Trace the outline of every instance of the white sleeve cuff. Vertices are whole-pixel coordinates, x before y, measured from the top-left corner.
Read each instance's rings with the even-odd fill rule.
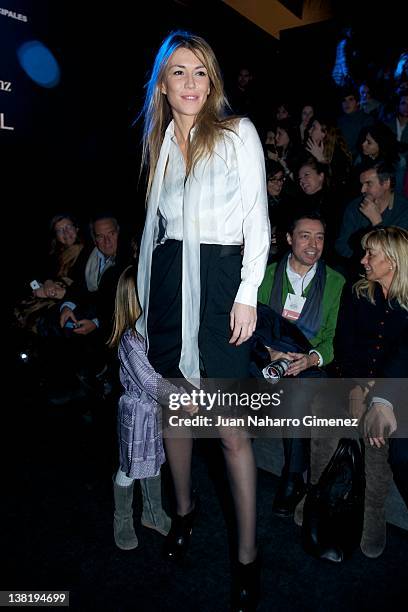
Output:
[[[258,288],[251,284],[245,282],[241,282],[237,293],[234,301],[239,303],[256,307],[257,303],[257,298]]]
[[[370,405],[370,409],[373,405],[374,404],[381,404],[393,410],[393,405],[387,400],[383,398],[374,396],[371,401]]]
[[[70,308],[72,311],[75,310],[76,306],[77,305],[71,302],[67,301],[68,302],[64,302],[60,307],[60,312],[66,307]]]

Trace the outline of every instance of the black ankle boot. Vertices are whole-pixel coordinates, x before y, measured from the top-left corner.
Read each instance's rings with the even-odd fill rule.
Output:
[[[272,511],[277,515],[283,517],[288,517],[293,516],[296,507],[306,493],[307,488],[303,480],[302,474],[294,473],[290,473],[282,476],[272,507]]]
[[[237,563],[234,570],[233,579],[232,602],[231,612],[255,612],[259,601],[260,591],[260,562],[258,556],[254,561],[248,564]]]
[[[194,507],[191,512],[183,516],[176,515],[172,522],[171,528],[166,538],[163,551],[166,558],[170,560],[181,560],[187,552],[191,536],[194,522],[198,508],[198,500],[196,499],[194,503]]]

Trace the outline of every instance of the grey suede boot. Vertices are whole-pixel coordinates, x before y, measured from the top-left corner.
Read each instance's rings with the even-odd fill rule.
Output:
[[[169,533],[171,525],[171,520],[164,511],[162,507],[161,486],[161,478],[160,474],[155,477],[148,478],[140,480],[143,502],[143,510],[141,518],[141,522],[143,526],[153,529],[165,536]]]
[[[132,550],[138,546],[138,540],[134,530],[133,517],[133,495],[134,483],[127,487],[118,486],[115,481],[113,485],[115,506],[114,517],[114,537],[116,545],[123,550]]]
[[[392,480],[392,474],[391,469],[388,463],[388,442],[382,448],[371,447],[368,440],[365,440],[365,468],[366,484],[364,514],[363,532],[360,547],[365,556],[372,558],[376,558],[380,556],[385,549],[386,539],[385,504]]]
[[[310,460],[310,482],[313,486],[319,481],[320,477],[335,451],[338,445],[339,439],[337,438],[321,438],[311,437]],[[296,507],[294,515],[294,521],[298,526],[302,526],[303,520],[303,510],[306,497],[304,497]]]

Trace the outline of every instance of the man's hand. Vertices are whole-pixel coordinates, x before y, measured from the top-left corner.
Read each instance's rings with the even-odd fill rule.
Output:
[[[274,361],[280,359],[286,359],[291,362],[293,358],[287,353],[286,353],[269,348],[270,347],[264,347],[267,349],[271,359],[271,361]]]
[[[70,320],[74,322],[74,323],[78,323],[78,322],[74,313],[75,312],[68,307],[66,305],[62,310],[60,316],[60,327],[63,328],[68,320]]]
[[[359,210],[365,216],[369,219],[373,226],[380,224],[382,221],[382,216],[380,212],[379,208],[375,202],[368,196],[366,196],[360,205]]]
[[[78,327],[72,330],[76,335],[87,335],[97,329],[97,325],[91,320],[87,319],[81,319],[77,321]]]
[[[230,328],[232,332],[232,335],[229,343],[238,346],[248,340],[252,335],[255,330],[256,326],[257,315],[255,307],[235,302],[234,303],[230,315]]]
[[[313,360],[311,355],[292,352],[287,353],[292,360],[289,366],[286,372],[285,371],[285,376],[297,376],[301,372],[313,366]]]
[[[391,407],[375,402],[365,416],[363,427],[364,431],[364,435],[368,438],[371,445],[380,448],[385,445],[385,439],[391,436],[397,429],[397,424],[394,413]]]

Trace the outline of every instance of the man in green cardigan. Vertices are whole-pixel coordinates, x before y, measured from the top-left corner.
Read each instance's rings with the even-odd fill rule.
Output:
[[[321,260],[324,244],[325,224],[318,213],[310,213],[298,217],[293,223],[287,235],[287,240],[292,250],[278,263],[274,263],[267,267],[263,281],[258,292],[258,301],[271,307],[277,314],[281,315],[296,325],[308,340],[312,348],[308,353],[283,352],[267,346],[271,359],[286,359],[290,362],[285,376],[315,377],[326,376],[321,368],[333,360],[333,343],[341,294],[345,279]],[[307,439],[285,438],[283,442],[285,459],[280,486],[274,501],[273,511],[280,516],[291,516],[297,504],[302,498],[306,490],[303,474],[307,470],[309,461],[309,445]]]

